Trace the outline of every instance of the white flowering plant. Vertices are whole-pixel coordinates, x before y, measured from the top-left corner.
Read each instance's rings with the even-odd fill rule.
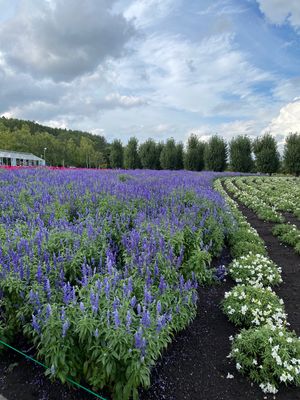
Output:
[[[245,256],[242,256],[234,260],[229,266],[229,272],[231,276],[237,283],[241,283],[256,286],[262,286],[260,287],[276,285],[282,282],[281,273],[281,268],[277,266],[274,262],[267,257],[261,254],[255,254],[251,252]]]
[[[229,320],[236,325],[244,327],[259,326],[267,323],[275,325],[286,325],[286,315],[284,311],[283,300],[278,297],[270,288],[263,288],[241,284],[236,286],[230,291],[225,293],[225,299],[223,300],[222,307]]]
[[[230,356],[235,360],[237,369],[244,374],[249,375],[250,379],[258,383],[264,392],[276,393],[280,383],[293,384],[300,387],[300,340],[294,332],[290,332],[284,327],[277,327],[270,325],[264,325],[258,328],[244,329],[234,339],[232,343],[232,349]]]

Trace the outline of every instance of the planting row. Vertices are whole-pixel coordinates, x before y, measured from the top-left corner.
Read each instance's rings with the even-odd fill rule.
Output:
[[[278,223],[273,229],[273,234],[278,237],[282,242],[291,246],[300,254],[300,231],[296,225],[286,222],[284,217],[280,211],[293,212],[296,217],[300,217],[300,180],[297,178],[284,178],[278,177],[274,178],[260,177],[240,177],[238,178],[226,179],[224,183],[227,190],[231,193],[243,204],[255,212],[260,219],[267,221]]]
[[[147,387],[150,383],[150,370],[175,333],[189,324],[196,314],[197,285],[214,281],[214,272],[208,268],[211,258],[221,251],[226,236],[235,229],[231,214],[227,212],[223,198],[212,187],[212,181],[218,174],[183,172],[136,171],[126,172],[17,170],[0,172],[0,201],[2,205],[0,212],[0,338],[11,343],[23,334],[35,344],[38,356],[48,367],[48,376],[58,378],[63,382],[69,377],[81,382],[86,382],[96,389],[109,388],[115,399],[137,398],[139,386]]]
[[[229,239],[234,259],[229,266],[229,273],[237,284],[231,291],[226,293],[222,307],[229,320],[243,329],[232,340],[232,349],[230,355],[235,361],[237,370],[248,376],[257,383],[265,393],[276,393],[280,383],[300,385],[300,339],[289,328],[283,302],[270,287],[278,284],[282,281],[280,268],[267,256],[263,241],[238,209],[236,204],[223,189],[221,181],[217,180],[214,187],[224,196],[237,222],[237,228],[233,233],[229,231]]]
[[[291,212],[300,219],[300,179],[293,177],[277,177],[276,177],[254,176],[236,180],[236,185],[240,188],[242,188],[241,184],[246,184],[252,192],[256,194],[261,199],[273,207],[278,211]]]

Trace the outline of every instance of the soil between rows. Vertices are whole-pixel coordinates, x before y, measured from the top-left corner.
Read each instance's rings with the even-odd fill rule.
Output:
[[[152,372],[151,380],[152,384],[150,390],[140,392],[140,400],[257,400],[262,399],[293,400],[300,400],[300,390],[296,388],[288,388],[282,387],[276,397],[272,395],[265,396],[258,387],[237,372],[232,361],[227,358],[230,348],[229,336],[237,333],[237,329],[230,323],[220,309],[220,304],[226,291],[230,290],[234,284],[230,279],[223,283],[212,287],[199,288],[199,299],[197,316],[189,327],[177,335],[155,367]],[[44,369],[12,352],[5,352],[0,358],[0,392],[9,400],[86,400],[96,398],[80,390],[75,390],[59,383],[51,383],[44,375]],[[299,313],[297,309],[300,299],[300,257],[295,254],[292,249],[280,245],[279,241],[271,234],[272,224],[262,222],[249,210],[240,204],[240,208],[254,227],[265,241],[271,258],[283,268],[283,277],[284,283],[275,291],[283,298],[292,328],[299,334]],[[214,261],[216,265],[222,264],[227,265],[230,261],[229,252],[225,250],[220,258]],[[234,375],[234,379],[227,379],[227,373]],[[15,367],[10,371],[9,367],[16,363]],[[105,398],[110,398],[104,393]]]

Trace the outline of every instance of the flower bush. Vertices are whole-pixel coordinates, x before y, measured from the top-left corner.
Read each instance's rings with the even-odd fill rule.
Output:
[[[230,291],[225,293],[225,299],[223,300],[222,307],[224,312],[232,323],[238,326],[246,327],[257,326],[265,324],[282,325],[286,324],[286,315],[284,311],[283,302],[270,288],[263,288],[246,285],[237,285]]]
[[[239,257],[232,262],[229,267],[229,272],[233,279],[238,283],[243,283],[248,285],[261,286],[270,286],[278,284],[282,282],[281,273],[281,268],[277,266],[274,262],[264,255],[258,254],[249,253],[248,255]]]
[[[175,333],[187,326],[195,316],[198,285],[215,281],[214,272],[210,267],[211,258],[219,253],[229,232],[234,230],[234,219],[225,206],[224,200],[212,187],[213,179],[219,174],[178,171],[144,171],[50,170],[9,170],[0,175],[0,337],[12,341],[16,335],[25,334],[35,345],[39,356],[49,368],[48,374],[64,382],[67,377],[85,381],[96,389],[106,387],[111,388],[115,399],[137,399],[139,386],[147,387],[150,383],[150,371],[163,350],[171,341]]]
[[[273,227],[272,232],[274,235],[279,237],[280,241],[290,246],[294,247],[295,251],[299,254],[300,254],[300,231],[295,225],[287,224],[278,224]]]
[[[232,346],[231,357],[235,360],[237,369],[242,373],[249,375],[251,379],[260,385],[261,389],[265,392],[276,393],[279,383],[300,385],[300,340],[295,333],[290,332],[283,327],[277,327],[268,325],[264,325],[260,327],[242,330],[234,339]]]

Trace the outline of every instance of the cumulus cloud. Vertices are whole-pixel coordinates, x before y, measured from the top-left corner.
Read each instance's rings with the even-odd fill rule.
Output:
[[[300,98],[296,98],[293,102],[288,103],[288,104],[281,108],[279,114],[274,118],[272,120],[267,127],[263,129],[263,133],[265,132],[269,132],[279,139],[281,138],[281,142],[283,142],[285,137],[290,133],[300,132],[300,121],[299,117],[300,113]]]
[[[124,54],[124,48],[129,39],[134,35],[134,30],[131,24],[120,14],[111,13],[111,8],[116,0],[55,0],[47,1],[21,0],[15,15],[0,25],[0,48],[9,64],[20,71],[28,73],[34,77],[41,78],[50,78],[56,81],[70,81],[83,74],[91,72],[100,64],[113,57],[118,57]]]
[[[299,0],[256,0],[259,4],[260,9],[272,23],[280,25],[287,22],[291,24],[296,30],[300,29],[300,7]]]

